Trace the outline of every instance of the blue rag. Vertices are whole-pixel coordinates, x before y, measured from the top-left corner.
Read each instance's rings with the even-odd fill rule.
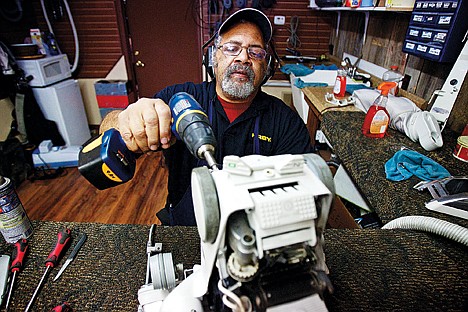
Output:
[[[315,70],[301,64],[286,64],[282,66],[281,66],[280,70],[284,73],[288,75],[292,73],[296,76],[305,76],[314,72]]]
[[[310,87],[327,87],[328,85],[327,83],[315,82],[305,82],[301,79],[300,78],[296,78],[294,82],[294,85],[299,88]]]
[[[316,70],[338,70],[338,66],[334,65],[335,64],[329,65],[325,65],[321,64],[323,65],[314,65],[313,69]]]
[[[388,160],[385,164],[386,179],[393,181],[400,181],[408,179],[414,175],[425,181],[431,181],[444,178],[449,177],[450,173],[442,166],[433,160],[415,151],[409,150],[402,150],[395,153],[393,157]]]
[[[354,91],[362,89],[373,89],[363,84],[347,84],[346,88],[346,92],[353,94]]]

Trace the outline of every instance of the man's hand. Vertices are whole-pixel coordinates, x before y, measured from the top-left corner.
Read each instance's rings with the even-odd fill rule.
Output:
[[[168,148],[175,140],[171,134],[171,112],[169,107],[165,102],[160,99],[142,98],[129,106],[118,114],[118,118],[117,127],[124,141],[129,149],[135,152],[145,152],[157,150],[160,146],[164,149]]]

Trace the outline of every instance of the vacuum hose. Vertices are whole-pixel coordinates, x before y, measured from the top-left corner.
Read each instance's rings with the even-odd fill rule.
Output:
[[[458,225],[446,221],[431,217],[421,216],[407,216],[405,217],[401,217],[391,221],[383,226],[382,229],[396,229],[400,228],[403,229],[420,230],[425,231],[443,236],[447,238],[451,239],[468,246],[468,229]]]
[[[73,74],[76,70],[78,66],[79,56],[80,53],[79,48],[79,43],[78,36],[76,28],[72,14],[68,3],[67,0],[63,0],[69,19],[72,30],[74,40],[75,54],[73,64],[69,67],[71,67],[71,71]],[[40,1],[44,17],[45,19],[50,33],[54,34],[52,26],[48,17],[47,11],[43,0]]]

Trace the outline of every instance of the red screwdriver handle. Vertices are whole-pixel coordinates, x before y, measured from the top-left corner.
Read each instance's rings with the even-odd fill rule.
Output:
[[[50,312],[71,312],[73,311],[69,304],[65,302],[65,303],[62,304],[50,310]]]
[[[52,268],[56,266],[63,250],[66,246],[70,240],[71,234],[71,233],[70,229],[64,229],[58,233],[58,240],[56,245],[54,249],[49,255],[45,262],[46,266],[52,267]]]
[[[19,272],[22,267],[24,258],[28,248],[28,241],[25,239],[21,239],[15,243],[15,248],[12,252],[12,256],[11,256],[13,260],[10,267],[11,272]]]

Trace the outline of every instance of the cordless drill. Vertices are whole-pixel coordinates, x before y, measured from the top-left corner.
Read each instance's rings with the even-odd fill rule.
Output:
[[[85,143],[79,154],[78,167],[79,172],[92,184],[97,188],[101,190],[128,182],[133,176],[135,171],[138,155],[128,149],[120,134],[117,130],[112,128],[106,131],[97,137],[90,140]],[[171,130],[176,137],[184,142],[191,153],[199,159],[205,159],[209,167],[213,169],[217,166],[214,156],[216,144],[216,140],[211,127],[207,116],[197,101],[190,94],[183,92],[179,92],[170,98],[169,105],[172,116],[172,123]]]

